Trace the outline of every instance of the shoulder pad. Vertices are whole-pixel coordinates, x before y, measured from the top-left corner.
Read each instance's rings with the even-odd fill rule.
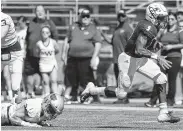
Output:
[[[139,27],[140,32],[141,32],[145,35],[151,39],[154,39],[152,38],[156,37],[157,33],[157,30],[155,26],[148,21],[144,20],[142,21],[140,21],[137,26]]]
[[[27,114],[28,116],[33,118],[34,117],[40,117],[41,109],[41,104],[42,100],[34,99],[30,99],[26,100],[26,108]]]

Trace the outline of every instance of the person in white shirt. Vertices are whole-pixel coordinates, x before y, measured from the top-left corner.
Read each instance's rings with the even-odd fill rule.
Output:
[[[56,54],[59,52],[59,48],[57,43],[54,39],[50,38],[51,34],[50,27],[48,26],[43,26],[41,30],[41,32],[42,40],[39,40],[36,45],[37,47],[37,53],[38,53],[40,58],[39,63],[39,68],[42,76],[44,89],[44,95],[46,95],[50,94],[50,90],[49,86],[51,82],[51,88],[53,93],[56,93],[58,91],[57,86],[57,63],[55,55]]]

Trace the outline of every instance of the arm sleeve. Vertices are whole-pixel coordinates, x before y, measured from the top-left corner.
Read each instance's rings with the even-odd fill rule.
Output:
[[[93,37],[93,42],[96,43],[97,42],[102,43],[102,38],[101,34],[97,28],[96,31]]]
[[[152,52],[151,52],[143,47],[145,46],[143,45],[146,45],[148,37],[147,39],[147,36],[143,35],[145,34],[140,33],[137,39],[136,43],[136,47],[135,54],[138,56],[142,57],[146,57],[150,58],[152,54]]]

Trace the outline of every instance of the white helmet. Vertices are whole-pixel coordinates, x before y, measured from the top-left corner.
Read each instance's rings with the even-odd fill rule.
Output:
[[[57,117],[57,116],[61,114],[64,108],[64,100],[63,96],[58,95],[60,94],[53,93],[49,95],[44,98],[42,104],[42,108],[44,112],[44,113],[50,121],[50,119],[53,119]]]
[[[151,22],[156,26],[159,26],[161,28],[165,28],[167,24],[168,20],[168,14],[167,10],[164,5],[163,5],[159,3],[153,3],[149,5],[146,9],[146,19]]]

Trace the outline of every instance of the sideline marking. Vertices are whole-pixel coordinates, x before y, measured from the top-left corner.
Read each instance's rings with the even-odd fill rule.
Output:
[[[65,108],[68,109],[76,109],[91,110],[105,110],[109,111],[107,110],[111,111],[109,110],[114,111],[124,111],[122,110],[135,111],[133,110],[138,111],[158,111],[159,109],[160,108],[156,108],[140,107],[116,107],[104,106],[100,106],[86,105],[88,106],[84,105],[65,105]],[[181,108],[169,108],[170,111],[178,111],[183,112],[183,109]]]

